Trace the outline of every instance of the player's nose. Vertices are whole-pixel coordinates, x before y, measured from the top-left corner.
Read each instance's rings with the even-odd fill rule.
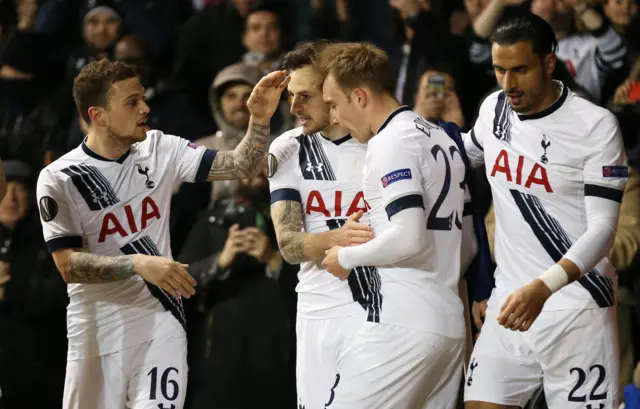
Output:
[[[293,96],[291,100],[291,106],[290,110],[291,114],[295,115],[301,111],[301,105],[297,97]]]
[[[150,109],[146,101],[142,100],[140,105],[140,113],[145,115],[149,113],[150,111]]]
[[[507,90],[514,89],[518,88],[517,87],[517,82],[516,75],[512,73],[508,72],[504,75],[504,83],[503,88]]]

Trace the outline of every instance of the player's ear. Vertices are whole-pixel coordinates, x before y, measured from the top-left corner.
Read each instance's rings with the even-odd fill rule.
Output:
[[[95,107],[91,106],[88,110],[89,117],[91,118],[92,122],[102,127],[106,125],[106,121],[104,115],[103,109],[99,107]]]
[[[353,97],[355,100],[356,104],[362,108],[366,107],[367,100],[367,96],[363,89],[359,88],[355,88],[353,92]]]
[[[552,74],[555,70],[557,59],[556,54],[554,53],[549,53],[545,58],[545,67],[546,71],[548,74]]]

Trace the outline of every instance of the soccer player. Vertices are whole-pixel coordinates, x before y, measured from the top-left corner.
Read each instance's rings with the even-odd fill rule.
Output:
[[[248,177],[261,169],[269,134],[269,121],[288,82],[285,72],[279,71],[267,75],[257,84],[248,102],[251,118],[249,130],[235,151],[221,152],[207,150],[178,137],[149,129],[146,123],[149,109],[143,98],[144,90],[134,69],[122,63],[103,60],[86,65],[74,81],[73,94],[79,113],[90,127],[83,143],[42,170],[37,182],[37,197],[46,243],[63,278],[67,282],[70,300],[67,317],[68,337],[68,358],[63,409],[99,408],[174,409],[183,407],[187,377],[185,319],[181,297],[189,298],[194,292],[195,282],[186,271],[187,266],[171,260],[169,230],[169,208],[174,183]]]
[[[501,23],[492,34],[492,58],[496,76],[502,90],[492,94],[483,103],[476,123],[465,139],[465,148],[472,164],[485,164],[495,206],[495,230],[496,286],[489,299],[485,321],[474,349],[466,381],[465,398],[467,409],[519,408],[525,404],[542,384],[549,409],[617,409],[618,357],[615,312],[615,271],[606,257],[614,240],[620,203],[627,176],[626,162],[620,130],[613,114],[576,95],[560,82],[552,80],[557,42],[552,28],[538,16],[527,14]]]
[[[454,140],[439,127],[420,117],[393,97],[394,77],[389,59],[383,51],[367,44],[335,44],[324,50],[321,57],[327,76],[324,83],[323,94],[337,120],[359,141],[368,144],[362,179],[362,185],[375,238],[365,244],[347,247],[335,246],[328,252],[322,264],[337,277],[350,280],[355,266],[370,265],[377,267],[377,291],[379,299],[375,321],[360,326],[347,345],[347,353],[341,357],[338,380],[332,389],[328,406],[332,409],[390,409],[455,408],[461,374],[464,342],[466,336],[462,302],[458,294],[461,265],[462,225],[465,196],[465,166],[463,155]]]
[[[290,74],[291,80],[288,86],[292,111],[302,126],[283,134],[272,143],[268,157],[271,197],[271,212],[281,253],[290,264],[300,264],[296,331],[297,335],[297,383],[298,405],[307,409],[324,409],[330,395],[330,390],[336,381],[338,360],[347,352],[344,347],[353,331],[361,322],[378,320],[380,297],[376,271],[368,267],[357,267],[347,282],[339,280],[321,267],[320,262],[326,250],[337,244],[344,246],[366,242],[372,235],[369,225],[357,223],[366,208],[361,187],[361,174],[367,147],[351,137],[346,130],[331,123],[328,105],[323,101],[322,90],[324,74],[311,62],[328,43],[324,42],[305,43],[285,56],[283,66]]]

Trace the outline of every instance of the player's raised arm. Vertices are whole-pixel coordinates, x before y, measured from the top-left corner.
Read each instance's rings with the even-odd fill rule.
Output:
[[[258,173],[262,168],[270,134],[270,120],[279,105],[282,91],[288,86],[289,78],[285,71],[275,71],[262,78],[254,88],[247,103],[251,116],[246,135],[235,149],[231,151],[220,151],[216,154],[207,177],[207,181],[234,179],[242,179],[250,177]]]

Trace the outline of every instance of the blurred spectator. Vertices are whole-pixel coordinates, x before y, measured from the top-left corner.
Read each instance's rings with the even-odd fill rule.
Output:
[[[176,70],[177,74],[187,82],[189,96],[197,103],[202,112],[206,113],[208,89],[216,74],[225,67],[241,60],[246,51],[243,43],[245,19],[249,11],[250,0],[224,0],[214,4],[206,6],[190,18],[183,27],[178,40]]]
[[[269,192],[265,169],[264,173],[250,180],[244,180],[239,183],[233,197],[216,202],[215,207],[201,216],[195,225],[178,259],[189,266],[189,272],[198,282],[198,296],[188,301],[190,333],[189,345],[190,387],[193,392],[191,409],[209,409],[214,406],[220,409],[251,409],[259,407],[296,408],[294,348],[295,344],[294,322],[295,312],[295,269],[284,262],[279,252],[269,214]]]
[[[583,87],[595,101],[601,101],[603,97],[608,98],[605,87],[608,77],[617,70],[623,68],[627,51],[627,47],[621,36],[614,30],[604,16],[584,0],[563,1],[533,0],[531,10],[549,22],[552,26],[558,38],[558,47],[557,55],[565,64],[577,83]],[[588,34],[579,33],[575,27],[582,26]]]
[[[12,32],[8,42],[0,57],[0,157],[7,159],[22,159],[38,170],[42,166],[45,150],[57,145],[64,136],[64,128],[71,115],[69,111],[70,105],[66,99],[66,93],[59,92],[51,82],[47,72],[47,49],[48,43],[42,35],[27,31],[16,30]]]
[[[626,38],[630,45],[636,52],[640,51],[640,23],[640,17],[638,11],[639,4],[638,0],[604,0],[603,12],[610,22],[615,30]]]
[[[309,35],[313,38],[320,38],[344,41],[351,41],[357,38],[356,30],[357,28],[357,19],[351,18],[351,2],[348,0],[336,0],[332,1],[322,0],[310,0],[311,8],[306,26],[309,27]]]
[[[2,400],[6,409],[51,407],[53,402],[62,402],[62,389],[64,385],[66,349],[65,308],[68,302],[65,285],[47,251],[42,238],[40,222],[34,203],[35,197],[34,186],[35,174],[24,162],[8,161],[4,163],[8,187],[7,194],[0,204],[0,284],[0,333],[4,334],[0,339],[0,387],[3,393]]]
[[[123,17],[113,0],[87,0],[86,7],[81,11],[82,27],[82,36],[84,43],[72,53],[68,63],[67,74],[67,78],[70,83],[85,65],[92,61],[104,58],[111,58],[113,54],[113,47],[124,30],[122,17]]]
[[[418,89],[415,99],[414,111],[423,117],[433,122],[437,123],[440,121],[449,122],[453,122],[461,128],[465,128],[465,121],[459,98],[456,92],[456,83],[452,74],[446,69],[438,69],[434,67],[427,70],[420,78]],[[441,81],[435,84],[431,81],[436,78]]]
[[[246,16],[243,37],[243,45],[247,51],[242,59],[248,64],[257,65],[261,69],[264,74],[280,68],[283,56],[282,43],[281,18],[276,7],[268,3],[264,3],[252,8]]]
[[[438,7],[438,2],[430,0],[425,1],[417,0],[395,0],[390,3],[396,10],[401,21],[401,28],[398,39],[402,41],[396,44],[399,48],[391,52],[396,56],[398,75],[395,94],[396,98],[406,105],[412,105],[416,90],[419,84],[420,75],[428,66],[455,61],[462,72],[465,68],[466,43],[449,32],[447,22],[443,20]]]

